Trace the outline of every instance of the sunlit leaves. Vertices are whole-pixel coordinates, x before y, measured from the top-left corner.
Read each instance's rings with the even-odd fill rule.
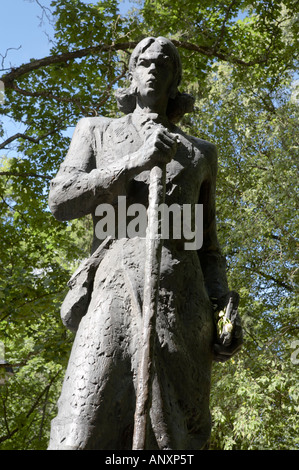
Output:
[[[219,239],[227,259],[229,285],[240,293],[240,312],[243,322],[245,343],[242,352],[226,364],[218,364],[214,366],[211,399],[213,423],[211,445],[212,449],[279,449],[298,448],[298,366],[291,361],[293,341],[298,339],[298,300],[296,296],[298,281],[298,183],[298,84],[296,80],[298,23],[296,19],[296,1],[290,0],[269,2],[240,0],[229,2],[182,0],[146,0],[134,14],[125,18],[120,17],[116,0],[89,3],[81,0],[54,0],[51,7],[55,22],[55,41],[51,45],[50,55],[60,60],[19,76],[6,91],[6,99],[0,110],[21,126],[24,135],[2,150],[0,189],[1,249],[2,274],[0,281],[0,340],[5,344],[6,358],[13,366],[14,373],[0,389],[0,446],[4,449],[44,449],[47,445],[50,419],[55,415],[55,407],[72,339],[60,322],[59,311],[69,277],[82,259],[89,254],[92,229],[91,219],[87,218],[67,224],[56,221],[49,212],[47,202],[49,181],[65,157],[74,126],[82,116],[114,116],[118,113],[112,91],[124,82],[129,50],[117,52],[109,46],[125,41],[135,42],[148,35],[163,35],[179,41],[184,73],[181,89],[193,93],[196,98],[196,111],[183,119],[182,125],[187,132],[215,143],[218,147],[217,214]],[[60,54],[82,50],[86,52],[75,59],[60,59]],[[100,46],[95,53],[88,48]]]

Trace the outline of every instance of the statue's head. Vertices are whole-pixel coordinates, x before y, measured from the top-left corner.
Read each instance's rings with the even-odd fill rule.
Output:
[[[173,99],[177,95],[178,91],[178,87],[181,81],[182,75],[182,71],[181,60],[177,49],[171,41],[163,37],[153,38],[155,37],[149,37],[142,40],[135,48],[131,56],[129,64],[129,77],[132,83],[133,79],[135,70],[138,63],[139,58],[147,52],[150,54],[155,54],[160,53],[169,59],[172,63],[172,67],[170,72],[172,75],[172,82],[171,86],[170,95]]]
[[[116,96],[120,110],[127,114],[133,112],[136,106],[136,98],[138,91],[134,75],[140,57],[146,54],[149,56],[159,53],[164,55],[166,59],[171,61],[172,65],[169,73],[172,74],[169,91],[169,95],[167,113],[169,120],[176,122],[187,112],[193,111],[194,98],[187,94],[182,94],[177,90],[182,78],[182,69],[180,56],[177,49],[171,41],[163,37],[153,38],[155,37],[148,37],[139,42],[133,51],[129,63],[129,71],[130,87],[123,89],[117,91]]]

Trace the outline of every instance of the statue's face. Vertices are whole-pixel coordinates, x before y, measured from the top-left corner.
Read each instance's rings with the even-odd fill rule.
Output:
[[[137,88],[139,99],[149,106],[151,102],[163,101],[164,99],[167,104],[174,79],[174,65],[172,59],[167,54],[163,48],[159,43],[155,42],[140,55],[137,62],[136,67],[133,73],[133,80]]]

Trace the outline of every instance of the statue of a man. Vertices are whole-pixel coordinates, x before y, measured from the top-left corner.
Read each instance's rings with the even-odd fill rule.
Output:
[[[239,322],[233,322],[233,337],[229,347],[216,335],[215,308],[222,311],[230,297],[226,276],[225,262],[217,242],[215,215],[215,191],[217,153],[214,145],[198,138],[187,136],[175,123],[190,107],[190,96],[178,92],[182,71],[178,51],[168,39],[150,37],[141,41],[132,53],[129,66],[130,87],[119,92],[118,100],[126,116],[116,119],[102,117],[84,118],[78,123],[67,155],[51,185],[49,203],[52,212],[58,220],[68,220],[92,214],[95,228],[100,219],[96,207],[109,203],[117,213],[119,196],[125,198],[127,206],[137,203],[147,207],[150,170],[156,165],[166,165],[165,205],[203,204],[203,241],[200,249],[186,250],[182,239],[174,238],[164,239],[161,257],[153,375],[145,449],[193,450],[206,448],[211,428],[209,402],[212,360],[226,360],[240,348],[241,340]],[[131,449],[137,388],[137,376],[141,353],[142,309],[144,287],[145,237],[117,237],[100,240],[95,231],[91,257],[82,264],[69,283],[70,290],[62,309],[63,323],[77,331],[58,405],[58,414],[52,423],[49,449],[83,449],[106,450]],[[233,294],[233,307],[236,312],[238,296]]]

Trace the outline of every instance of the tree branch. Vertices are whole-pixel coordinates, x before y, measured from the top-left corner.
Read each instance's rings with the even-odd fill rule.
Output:
[[[39,143],[40,139],[41,138],[35,138],[22,133],[17,133],[10,137],[0,144],[0,149],[3,149],[9,144],[15,140],[19,139],[20,138],[27,140],[34,143]]]
[[[9,144],[15,140],[21,138],[25,140],[28,140],[33,143],[37,144],[42,140],[47,137],[54,134],[60,130],[60,126],[38,137],[29,136],[29,135],[22,133],[17,133],[10,137],[0,144],[0,149],[4,149]]]
[[[16,68],[13,68],[9,73],[2,76],[1,79],[7,88],[12,88],[14,81],[24,75],[40,68],[60,63],[63,63],[90,55],[114,51],[127,51],[134,48],[137,44],[137,41],[112,44],[101,44],[78,50],[45,57],[41,59],[33,60]],[[184,49],[200,53],[206,56],[211,57],[215,56],[220,59],[245,66],[250,66],[266,62],[268,59],[264,56],[258,57],[253,60],[247,62],[231,55],[230,53],[215,51],[213,46],[199,46],[192,43],[176,40],[172,40],[175,46]]]
[[[13,50],[17,50],[21,49],[22,46],[20,45],[19,47],[15,48],[16,47],[11,47],[7,49],[4,55],[2,54],[0,54],[1,58],[2,56],[2,60],[1,64],[2,68],[4,67],[4,62],[7,56],[8,52],[8,51]]]
[[[225,31],[226,27],[226,23],[230,15],[231,11],[233,7],[236,2],[236,0],[232,0],[232,1],[228,7],[227,8],[225,16],[223,20],[221,30],[218,37],[217,37],[216,41],[212,47],[213,47],[214,53],[216,53],[216,51],[223,38]]]
[[[184,49],[189,50],[200,53],[206,56],[211,57],[216,57],[221,60],[248,67],[259,64],[267,62],[268,58],[263,55],[252,60],[247,62],[243,60],[233,56],[229,53],[224,52],[214,51],[214,46],[210,47],[202,46],[198,46],[192,43],[181,41],[175,40],[171,40],[176,47],[180,47]]]
[[[37,98],[41,97],[55,100],[61,102],[72,103],[78,107],[83,114],[87,112],[85,107],[81,104],[80,99],[76,98],[76,96],[72,97],[61,96],[48,91],[32,91],[21,88],[14,83],[13,83],[11,87],[13,89],[17,92],[25,96],[33,97]],[[126,75],[127,71],[126,63],[123,68],[120,74],[113,79],[110,83],[108,83],[105,91],[101,100],[97,104],[95,110],[97,110],[108,100],[110,92],[114,84],[118,82],[122,78]],[[19,134],[19,137],[29,138],[23,134]],[[0,147],[1,150],[1,144]]]
[[[53,99],[60,102],[72,103],[76,104],[81,109],[81,105],[79,100],[75,98],[72,98],[53,94],[52,92],[46,91],[31,91],[23,89],[19,87],[18,87],[14,82],[11,87],[13,89],[17,92],[25,96],[33,97],[37,98],[41,97],[46,98]]]
[[[49,389],[52,385],[58,376],[61,372],[61,368],[50,380],[48,384],[46,385],[44,389],[36,399],[31,407],[25,415],[26,419],[28,419],[38,406],[40,402],[40,401],[45,394],[47,396]],[[19,428],[19,426],[14,429],[11,431],[8,430],[8,434],[5,435],[0,437],[0,443],[1,443],[13,437],[13,435],[19,431],[22,426],[22,424]]]
[[[3,171],[5,172],[0,172],[0,176],[4,176],[21,177],[34,177],[47,179],[51,179],[52,177],[50,176],[33,173],[23,173],[7,171]]]
[[[28,63],[24,64],[19,67],[13,69],[7,74],[1,77],[1,79],[7,88],[12,88],[13,83],[14,81],[27,73],[31,72],[40,68],[81,58],[94,54],[107,52],[114,51],[126,50],[134,48],[137,44],[137,42],[124,42],[126,43],[110,44],[101,44],[97,46],[93,46],[70,52],[63,53],[51,56],[48,56],[41,59],[34,60]]]
[[[289,291],[290,292],[294,292],[294,288],[288,284],[278,279],[273,276],[266,273],[255,267],[251,267],[245,266],[245,270],[246,269],[266,279],[266,280],[274,282],[277,286],[285,289]]]
[[[20,215],[20,217],[27,226],[29,225],[25,217],[24,219],[24,215],[19,211],[10,206],[10,205],[3,196],[4,195],[0,194],[0,198],[1,198],[5,206],[8,207],[9,210]]]

